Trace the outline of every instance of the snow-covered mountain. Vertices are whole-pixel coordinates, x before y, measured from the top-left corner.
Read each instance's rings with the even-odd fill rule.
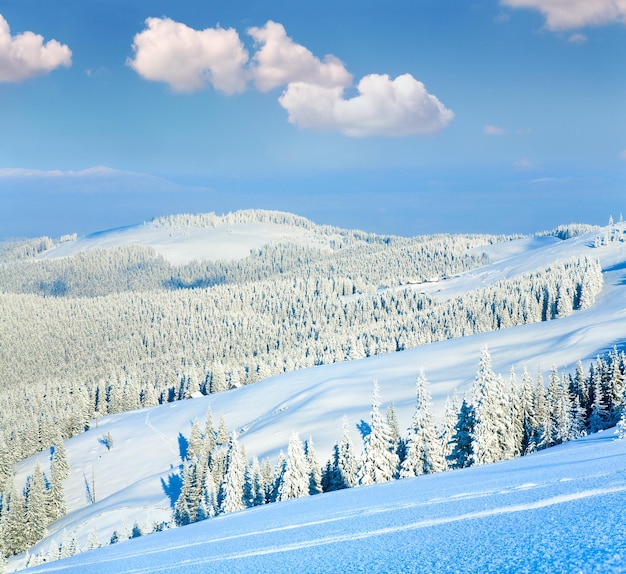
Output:
[[[33,571],[116,572],[214,571],[219,572],[318,572],[363,570],[396,572],[421,571],[626,571],[626,550],[618,518],[626,503],[622,464],[626,442],[613,442],[611,430],[514,461],[334,493],[252,509],[32,569]],[[436,299],[445,299],[577,257],[598,259],[603,269],[604,289],[592,307],[563,318],[443,341],[409,350],[281,374],[242,388],[132,412],[116,414],[91,422],[91,429],[65,442],[72,473],[65,483],[68,514],[48,527],[48,536],[29,552],[43,554],[70,534],[82,548],[95,529],[103,543],[124,525],[150,524],[171,519],[174,486],[181,462],[181,445],[195,420],[203,421],[209,408],[216,418],[221,412],[229,428],[236,430],[248,456],[275,458],[286,446],[293,431],[312,439],[321,460],[326,460],[341,434],[342,417],[347,416],[355,445],[362,444],[356,425],[368,418],[373,381],[378,381],[384,406],[394,402],[401,428],[407,428],[414,407],[416,378],[422,368],[428,379],[437,417],[441,419],[445,400],[456,389],[462,394],[473,381],[482,348],[490,349],[494,370],[508,377],[509,370],[547,373],[553,367],[572,371],[579,358],[585,363],[623,343],[626,314],[626,242],[614,241],[598,247],[597,238],[613,230],[606,229],[566,240],[549,237],[525,238],[486,248],[492,259],[489,265],[440,281],[402,287],[426,292]],[[237,224],[193,229],[150,225],[114,231],[67,242],[43,254],[47,257],[64,257],[98,247],[135,244],[149,245],[176,263],[203,258],[236,258],[277,238],[307,243],[322,241],[312,230],[273,223]],[[48,451],[17,464],[16,482],[22,485],[37,460],[48,466]],[[101,437],[111,433],[113,448],[108,449]],[[23,556],[10,559],[10,568],[20,566]]]

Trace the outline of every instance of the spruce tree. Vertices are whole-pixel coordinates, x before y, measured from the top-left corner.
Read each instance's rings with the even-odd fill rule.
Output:
[[[180,493],[174,507],[174,521],[177,526],[183,526],[191,523],[195,521],[199,500],[198,494],[199,486],[197,482],[197,470],[195,462],[187,459],[183,462],[182,477],[182,484]]]
[[[592,371],[591,378],[591,394],[593,398],[588,424],[588,429],[589,433],[594,433],[609,427],[608,423],[610,416],[606,404],[602,387],[601,372],[597,368]]]
[[[454,469],[465,468],[471,466],[473,459],[473,443],[472,439],[474,426],[474,410],[472,404],[464,398],[460,407],[457,418],[457,422],[454,428],[453,443],[452,451],[448,459],[450,467]]]
[[[25,491],[25,519],[26,535],[29,545],[33,545],[45,536],[48,522],[47,504],[46,503],[47,496],[45,479],[39,463],[37,463],[34,470],[33,474],[28,478]]]
[[[610,424],[615,424],[620,418],[624,408],[625,378],[622,368],[620,357],[616,348],[614,348],[609,355],[608,379],[607,383],[606,396],[608,407],[610,420]]]
[[[394,450],[400,459],[399,449],[404,454],[404,447],[401,435],[400,434],[399,424],[397,418],[397,414],[395,408],[395,406],[392,402],[387,408],[385,413],[386,417],[386,421],[391,433],[392,441],[394,446]]]
[[[220,413],[220,418],[219,418],[217,435],[216,440],[217,444],[222,445],[226,445],[229,441],[229,435],[223,413]]]
[[[226,468],[224,478],[220,488],[219,496],[220,502],[220,511],[224,513],[229,513],[244,509],[246,506],[244,499],[245,474],[247,464],[243,456],[241,449],[237,440],[236,432],[234,430],[229,440],[226,458]]]
[[[511,408],[504,382],[501,378],[496,376],[491,367],[491,357],[486,347],[482,352],[472,391],[474,408],[474,426],[472,434],[472,465],[478,465],[487,464],[511,457],[511,446],[509,441],[512,431],[512,425]]]
[[[51,464],[51,474],[50,487],[47,493],[47,513],[49,522],[56,520],[65,515],[66,511],[66,506],[64,488],[64,480],[69,477],[69,466],[67,460],[67,455],[64,447],[60,446],[64,443],[60,443],[60,445],[54,447]]]
[[[337,448],[334,467],[336,484],[337,489],[348,488],[354,487],[358,482],[359,465],[354,450],[352,440],[350,436],[347,419],[344,415],[342,422],[342,438]]]
[[[445,470],[451,469],[451,458],[454,448],[455,425],[456,425],[459,408],[458,395],[456,389],[451,400],[449,396],[446,400],[444,415],[444,424],[439,436],[442,452]]]
[[[216,434],[213,425],[212,410],[209,408],[207,412],[205,423],[204,434],[203,438],[204,442],[204,451],[206,456],[206,460],[210,462],[213,452],[216,446]]]
[[[278,491],[278,499],[279,501],[303,497],[309,495],[310,483],[310,468],[305,455],[303,445],[299,438],[297,433],[293,433],[289,442],[285,470],[282,475]]]
[[[317,454],[313,445],[313,441],[310,437],[304,444],[304,449],[305,455],[309,468],[309,494],[314,495],[322,493],[321,476],[321,469],[318,460]]]
[[[569,385],[565,377],[561,375],[558,380],[556,403],[553,413],[554,428],[555,428],[554,434],[555,444],[560,444],[577,438],[578,434],[574,428],[573,420],[574,410],[574,404],[569,389]]]
[[[417,380],[416,399],[416,404],[411,427],[408,429],[407,455],[400,469],[400,478],[406,478],[443,471],[445,467],[441,445],[436,433],[431,408],[431,398],[427,388],[427,383],[425,375],[422,370]]]
[[[202,470],[203,470],[202,475],[200,493],[198,505],[196,512],[196,521],[204,520],[212,517],[217,514],[217,492],[214,479],[209,467],[207,465],[203,465]]]
[[[532,378],[525,367],[522,378],[522,386],[520,392],[520,406],[523,431],[521,445],[521,453],[525,455],[537,450],[537,445],[536,441],[538,424],[537,423],[535,409],[535,393]]]
[[[60,480],[64,480],[68,478],[70,474],[70,468],[66,450],[63,442],[60,439],[52,448],[52,463],[57,472],[57,476]]]
[[[203,456],[205,452],[205,446],[199,424],[196,418],[193,423],[187,448],[187,458],[191,460],[195,458]]]
[[[574,397],[578,397],[580,405],[584,408],[590,410],[591,404],[589,399],[590,395],[587,380],[582,361],[578,359],[576,367],[575,375],[571,378],[570,389]]]
[[[4,545],[6,554],[10,556],[21,553],[26,550],[31,544],[28,538],[28,530],[26,526],[25,501],[24,496],[13,488],[9,498],[9,509],[4,534]]]
[[[244,498],[247,506],[251,507],[265,504],[265,493],[262,472],[258,459],[254,457],[251,464],[247,468],[245,477]]]
[[[537,450],[545,449],[551,446],[552,428],[552,420],[546,396],[546,390],[544,386],[543,377],[541,371],[538,371],[536,380],[535,391],[535,413],[537,424],[535,442],[537,446]]]
[[[364,439],[364,446],[359,473],[359,484],[364,485],[389,481],[393,479],[398,470],[398,457],[395,451],[395,446],[392,434],[386,421],[380,411],[379,385],[375,381],[372,401],[371,420],[370,425],[371,431]]]

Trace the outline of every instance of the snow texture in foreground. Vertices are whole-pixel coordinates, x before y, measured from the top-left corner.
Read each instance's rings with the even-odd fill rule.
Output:
[[[27,572],[112,573],[143,574],[161,572],[214,573],[413,572],[620,572],[626,571],[626,527],[622,518],[626,502],[626,441],[615,441],[612,429],[575,442],[562,445],[517,460],[327,494],[250,509],[159,534],[126,542],[32,569]]]

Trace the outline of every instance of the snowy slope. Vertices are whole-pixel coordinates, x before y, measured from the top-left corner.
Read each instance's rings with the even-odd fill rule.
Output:
[[[512,461],[332,493],[251,509],[108,547],[27,570],[31,572],[144,574],[161,572],[212,573],[431,572],[603,572],[626,572],[626,527],[622,518],[626,502],[624,467],[626,441],[615,441],[611,430]]]
[[[194,260],[235,260],[247,257],[252,249],[258,249],[270,243],[285,241],[303,245],[328,246],[328,238],[324,242],[315,231],[290,225],[264,222],[232,223],[215,227],[196,227],[181,225],[163,226],[153,222],[99,232],[71,241],[61,243],[54,248],[42,254],[39,258],[46,259],[71,256],[78,253],[98,249],[135,245],[151,247],[173,264],[184,264]]]
[[[80,547],[85,545],[88,534],[96,524],[103,542],[125,521],[130,528],[135,521],[146,524],[169,518],[171,502],[168,492],[180,465],[179,435],[188,436],[194,418],[203,423],[208,407],[212,409],[215,422],[222,411],[230,429],[237,429],[249,456],[272,457],[285,448],[292,432],[297,430],[302,438],[312,437],[322,463],[329,455],[333,443],[340,438],[342,416],[347,415],[357,450],[361,444],[355,424],[368,419],[373,380],[379,381],[383,403],[395,402],[401,428],[408,426],[414,405],[415,379],[423,366],[439,415],[445,399],[456,388],[462,392],[472,382],[482,348],[487,345],[492,355],[494,371],[507,375],[512,365],[520,375],[525,365],[533,375],[540,369],[546,372],[553,366],[571,369],[578,358],[589,360],[623,342],[626,313],[626,244],[618,243],[592,250],[592,235],[566,241],[524,240],[500,248],[494,264],[437,285],[442,294],[457,292],[544,267],[557,260],[586,255],[599,258],[605,271],[605,289],[593,307],[562,319],[447,341],[399,353],[289,373],[225,393],[101,419],[97,427],[66,442],[72,473],[65,485],[69,511],[66,517],[49,526],[50,537],[36,546],[32,552],[47,551],[52,540],[60,541],[64,531],[75,533]],[[33,469],[34,457],[18,465],[18,484]],[[408,482],[385,486],[384,500],[390,499],[394,488],[409,489]],[[109,452],[99,439],[109,430],[116,444]],[[87,502],[86,485],[95,485],[95,504]],[[465,530],[466,521],[450,521],[444,528]],[[38,456],[44,468],[48,465],[47,452]],[[591,505],[606,496],[583,498]],[[481,516],[480,520],[505,520],[499,514],[495,517]],[[244,518],[224,517],[214,523],[230,519],[244,522]],[[531,493],[543,495],[544,490],[526,489]],[[397,496],[416,497],[415,491]],[[436,477],[443,482],[454,479]],[[538,478],[519,482],[538,482]],[[508,464],[531,464],[520,461]],[[469,508],[461,514],[474,512]]]

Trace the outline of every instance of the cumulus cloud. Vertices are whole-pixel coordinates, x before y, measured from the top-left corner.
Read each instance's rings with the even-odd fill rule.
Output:
[[[498,126],[492,125],[485,125],[483,128],[483,133],[484,135],[495,136],[501,135],[504,133],[504,129]]]
[[[454,116],[453,112],[445,107],[437,98],[426,91],[424,84],[416,80],[409,74],[402,75],[393,80],[387,75],[371,74],[361,79],[357,86],[358,95],[347,100],[344,96],[344,89],[340,87],[329,88],[303,82],[294,82],[289,84],[278,102],[288,111],[290,122],[300,127],[324,130],[337,130],[346,135],[354,137],[361,137],[373,135],[396,136],[406,136],[436,132],[448,125]]]
[[[248,34],[252,37],[259,48],[253,57],[253,65],[251,70],[255,85],[260,91],[267,91],[294,82],[304,82],[327,88],[346,87],[352,83],[352,76],[346,69],[343,63],[333,55],[326,55],[323,60],[318,59],[305,47],[294,42],[287,35],[283,25],[269,20],[265,26],[249,28]]]
[[[567,30],[581,28],[588,26],[603,25],[614,23],[626,24],[626,0],[501,0],[501,4],[514,8],[527,8],[539,10],[545,17],[547,27],[552,30]]]
[[[218,28],[199,31],[167,18],[147,18],[146,29],[134,37],[133,49],[136,55],[127,62],[142,78],[168,83],[176,92],[195,91],[211,86],[227,94],[243,91],[249,81],[257,90],[265,92],[282,86],[284,90],[278,101],[287,110],[289,121],[302,128],[339,131],[347,136],[360,137],[371,135],[404,136],[436,132],[446,126],[455,116],[436,97],[428,93],[424,85],[409,74],[402,75],[393,80],[386,75],[371,74],[361,79],[357,86],[358,96],[345,98],[345,90],[352,86],[352,76],[341,61],[331,54],[319,59],[309,50],[291,39],[281,24],[269,21],[262,27],[252,27],[247,31],[254,41],[256,50],[250,60],[236,30]]]
[[[129,58],[127,62],[144,79],[166,82],[173,90],[180,92],[193,92],[211,85],[217,90],[229,94],[245,91],[247,74],[245,66],[248,60],[248,55],[235,29],[210,28],[203,30],[196,30],[167,18],[148,18],[146,21],[147,29],[135,35],[133,44],[134,58]]]
[[[31,77],[47,73],[61,66],[70,67],[72,54],[68,46],[62,44],[55,40],[45,42],[42,36],[29,31],[13,36],[11,34],[8,22],[0,14],[0,82],[19,82]]]

